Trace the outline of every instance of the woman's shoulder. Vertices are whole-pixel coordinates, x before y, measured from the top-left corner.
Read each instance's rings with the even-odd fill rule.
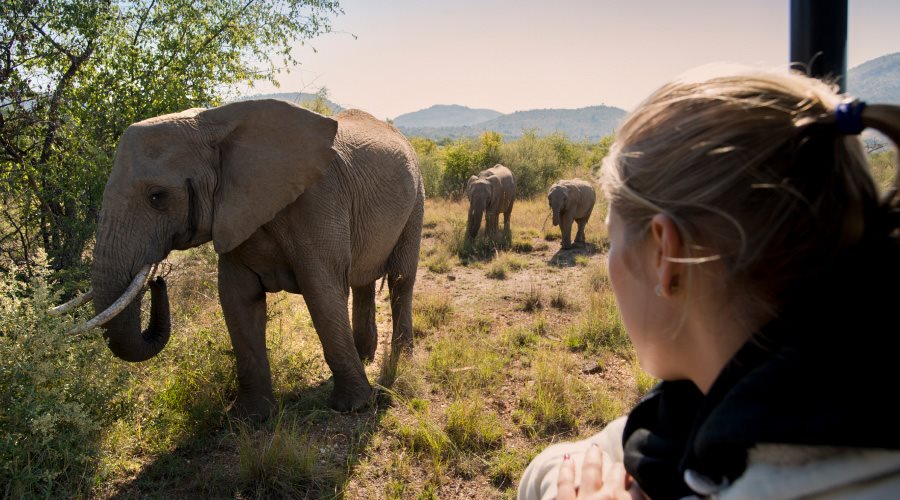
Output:
[[[800,497],[823,498],[900,498],[900,451],[880,449],[825,447],[767,444],[760,444],[750,450],[747,467],[742,475],[728,488],[719,492],[719,498],[793,498]]]

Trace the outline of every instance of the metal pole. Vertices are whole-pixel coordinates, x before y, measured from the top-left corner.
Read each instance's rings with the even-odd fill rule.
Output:
[[[848,5],[847,0],[791,0],[790,9],[790,62],[792,67],[815,77],[836,80],[842,93],[846,91],[847,56],[846,58]]]

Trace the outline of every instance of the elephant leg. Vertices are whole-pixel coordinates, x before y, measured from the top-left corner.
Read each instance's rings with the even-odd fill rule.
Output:
[[[488,219],[488,225],[490,229],[490,233],[492,236],[497,234],[498,230],[499,220],[499,213],[490,213]]]
[[[511,207],[510,210],[504,213],[504,233],[509,234],[511,234],[510,220],[511,212]]]
[[[388,282],[391,304],[393,329],[392,336],[390,364],[388,368],[388,382],[392,381],[395,374],[400,355],[404,353],[411,353],[413,345],[412,312],[413,289],[415,283],[421,237],[421,229],[423,213],[423,207],[420,202],[411,215],[404,230],[395,246],[388,263]]]
[[[236,418],[248,418],[254,420],[264,420],[272,414],[276,407],[272,386],[269,362],[267,357],[265,337],[266,325],[266,295],[260,284],[258,276],[247,268],[223,255],[219,260],[219,276],[218,285],[221,305],[235,355],[238,381],[237,396],[228,413]]]
[[[587,222],[587,218],[577,220],[578,225],[578,229],[576,234],[575,243],[585,243],[585,229]]]
[[[334,376],[334,388],[328,404],[337,411],[351,411],[359,409],[366,405],[372,396],[372,388],[369,383],[352,334],[347,307],[347,287],[342,281],[345,273],[333,276],[313,276],[304,280],[304,297],[317,333],[322,345],[325,359]],[[323,270],[329,266],[325,263],[308,263],[311,269]]]
[[[561,224],[560,224],[562,236],[562,249],[568,249],[572,247],[571,238],[571,230],[573,222],[573,218],[565,213],[561,219]]]
[[[375,281],[368,286],[352,287],[353,309],[352,325],[354,341],[359,358],[364,361],[371,361],[374,357],[377,347],[377,329],[375,319]]]

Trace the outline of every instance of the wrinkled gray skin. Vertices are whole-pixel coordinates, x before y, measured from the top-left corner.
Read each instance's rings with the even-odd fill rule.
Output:
[[[117,298],[142,266],[163,260],[171,250],[190,248],[212,240],[219,255],[219,294],[237,363],[238,393],[230,412],[237,417],[266,418],[275,406],[265,342],[266,292],[302,292],[335,380],[330,405],[341,412],[365,406],[372,392],[361,361],[373,358],[377,344],[375,320],[375,281],[386,274],[391,296],[393,324],[392,361],[412,343],[411,302],[418,258],[425,195],[414,150],[395,128],[361,111],[346,111],[330,119],[279,100],[244,101],[206,110],[194,109],[130,125],[120,140],[114,165],[104,192],[92,272],[96,311],[100,312]],[[129,362],[149,359],[163,348],[169,336],[168,305],[162,280],[151,285],[152,305],[150,328],[140,332],[139,299],[106,325],[104,335],[113,354]],[[353,289],[352,330],[348,314],[348,292]]]
[[[466,188],[466,195],[470,204],[466,234],[467,239],[474,239],[480,228],[483,215],[485,220],[485,233],[491,236],[497,234],[500,214],[504,214],[504,231],[510,231],[510,216],[515,199],[516,189],[513,173],[505,166],[498,164],[491,168],[481,171],[477,176],[473,175],[469,178]]]
[[[562,249],[572,249],[571,233],[573,220],[578,223],[578,229],[575,239],[576,244],[585,242],[585,228],[592,212],[596,198],[594,187],[588,182],[578,179],[560,181],[552,185],[548,193],[548,200],[552,213],[553,226],[560,226],[562,234]]]

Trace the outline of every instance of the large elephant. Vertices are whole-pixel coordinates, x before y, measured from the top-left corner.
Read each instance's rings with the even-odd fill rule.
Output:
[[[353,110],[328,118],[279,100],[236,102],[209,110],[194,109],[132,124],[122,135],[103,197],[91,278],[96,312],[103,311],[118,298],[146,265],[160,262],[174,249],[187,249],[212,240],[219,256],[218,285],[224,316],[236,357],[238,392],[230,413],[243,417],[266,418],[275,407],[265,341],[267,292],[286,291],[303,295],[335,380],[329,405],[343,412],[365,406],[372,392],[361,360],[373,358],[377,344],[375,320],[375,281],[386,274],[390,292],[393,327],[391,363],[396,362],[397,354],[412,347],[411,303],[418,259],[425,193],[413,148],[396,129],[364,112]],[[143,361],[159,353],[169,338],[169,319],[165,283],[159,279],[151,283],[151,318],[148,330],[140,331],[139,297],[105,325],[104,335],[113,354],[127,361]],[[346,303],[353,288],[352,330]]]
[[[485,221],[485,232],[490,235],[494,235],[498,231],[499,215],[504,213],[504,231],[508,232],[510,228],[510,217],[516,194],[516,187],[513,174],[507,167],[499,164],[470,177],[466,187],[466,194],[470,203],[466,233],[466,239],[473,239],[478,234],[483,214]]]
[[[571,232],[573,220],[578,223],[578,229],[574,243],[585,243],[585,228],[592,212],[596,199],[595,188],[589,183],[579,179],[572,179],[559,181],[551,186],[548,193],[548,200],[552,213],[552,221],[554,226],[560,226],[562,235],[562,249],[572,249]]]

